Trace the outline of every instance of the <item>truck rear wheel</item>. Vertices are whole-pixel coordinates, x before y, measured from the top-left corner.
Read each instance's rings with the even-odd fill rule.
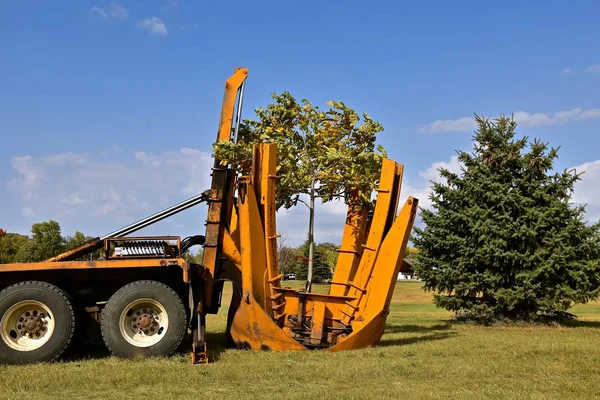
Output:
[[[70,298],[64,291],[49,283],[37,281],[28,281],[9,286],[0,292],[0,362],[10,364],[19,364],[51,361],[60,357],[72,341],[76,326],[75,312]]]
[[[101,323],[102,336],[107,347],[114,355],[125,358],[141,358],[170,355],[179,347],[185,335],[187,327],[186,311],[179,295],[168,286],[156,281],[137,281],[122,287],[110,298],[105,307]]]

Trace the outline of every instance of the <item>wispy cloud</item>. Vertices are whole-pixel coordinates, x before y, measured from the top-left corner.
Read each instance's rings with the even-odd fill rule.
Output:
[[[418,128],[418,132],[432,134],[454,132],[463,132],[468,131],[473,129],[475,125],[473,118],[465,117],[464,118],[454,119],[441,120],[437,120],[425,126]]]
[[[518,111],[513,114],[513,118],[519,125],[531,127],[551,126],[571,122],[600,118],[600,108],[594,108],[585,110],[581,108],[574,108],[574,109],[552,113],[531,113],[523,111]],[[465,118],[442,120],[437,120],[424,126],[418,128],[419,133],[434,134],[456,132],[465,132],[474,130],[476,126],[475,118],[463,117]]]
[[[138,22],[139,27],[150,32],[151,34],[155,35],[164,36],[168,35],[168,31],[166,26],[164,22],[159,18],[154,16],[150,18],[141,20]]]
[[[117,19],[124,20],[128,18],[128,11],[126,8],[115,2],[110,2],[107,6],[103,7],[96,6],[92,7],[91,11],[93,15],[105,19]]]
[[[596,108],[585,110],[581,108],[575,108],[575,109],[548,114],[546,113],[531,113],[520,111],[514,113],[514,118],[516,122],[522,125],[534,127],[541,126],[550,126],[575,121],[594,119],[600,117],[600,109]]]
[[[592,65],[587,67],[586,70],[586,72],[593,73],[600,73],[600,64],[595,64],[597,65]]]
[[[12,157],[13,177],[9,181],[9,188],[20,206],[12,213],[20,213],[26,217],[34,216],[40,220],[53,219],[89,233],[102,234],[167,207],[210,188],[210,176],[206,173],[212,165],[211,154],[194,149],[183,148],[178,150],[151,154],[142,152],[120,157],[118,161],[114,159],[103,159],[102,152],[86,154],[80,153],[57,154],[39,157],[35,156]],[[198,230],[199,223],[190,225],[188,233]],[[3,213],[10,213],[11,209],[1,209],[0,221]],[[198,222],[203,218],[198,215]]]
[[[563,68],[562,74],[566,75],[570,74],[573,70],[573,68],[572,67],[568,67],[564,69]]]

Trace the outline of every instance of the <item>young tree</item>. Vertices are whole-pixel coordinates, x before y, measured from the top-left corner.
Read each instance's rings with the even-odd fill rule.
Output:
[[[304,98],[300,103],[288,91],[278,95],[273,95],[275,102],[256,110],[257,120],[245,120],[241,127],[237,143],[215,143],[213,154],[225,164],[232,164],[242,170],[250,164],[253,144],[274,142],[278,144],[278,161],[277,208],[283,207],[287,209],[301,202],[309,208],[309,245],[307,290],[309,290],[313,271],[315,199],[325,202],[342,198],[349,202],[351,191],[359,191],[359,202],[370,205],[370,196],[378,181],[382,159],[386,156],[383,148],[375,144],[375,135],[383,130],[382,125],[363,113],[362,124],[358,113],[341,102],[328,102],[328,111],[322,111]]]
[[[446,182],[434,183],[430,194],[433,210],[420,210],[425,228],[416,228],[413,242],[419,250],[416,272],[425,283],[425,289],[434,291],[436,306],[475,318],[502,318],[527,320],[546,319],[559,319],[572,316],[566,311],[576,303],[583,303],[597,297],[600,284],[600,225],[588,226],[584,220],[585,207],[573,207],[569,202],[575,183],[581,176],[574,171],[552,173],[554,161],[558,156],[558,150],[536,140],[530,144],[527,137],[515,139],[516,122],[503,116],[495,120],[476,117],[478,128],[474,137],[474,153],[459,152],[459,160],[463,166],[460,175],[441,168],[440,174]]]

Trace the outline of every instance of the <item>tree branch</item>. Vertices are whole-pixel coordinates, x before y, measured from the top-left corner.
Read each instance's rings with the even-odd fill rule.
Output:
[[[303,200],[299,198],[298,198],[297,202],[298,201],[302,203],[310,209],[310,206]]]

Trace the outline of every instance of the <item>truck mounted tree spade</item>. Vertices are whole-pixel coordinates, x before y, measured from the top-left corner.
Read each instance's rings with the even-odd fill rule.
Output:
[[[0,265],[0,363],[18,364],[49,361],[59,358],[74,341],[85,337],[91,324],[100,325],[103,341],[114,355],[125,358],[167,356],[178,349],[186,335],[191,335],[191,361],[195,364],[208,362],[204,317],[220,310],[224,281],[231,281],[233,288],[226,333],[232,345],[242,349],[281,351],[320,349],[337,351],[369,347],[377,344],[382,336],[397,276],[407,265],[403,258],[416,215],[418,200],[409,196],[397,215],[404,166],[388,159],[383,160],[374,208],[349,205],[337,263],[328,295],[282,287],[278,262],[275,200],[277,179],[277,146],[273,143],[254,145],[251,172],[244,176],[215,158],[211,187],[203,193],[105,236],[94,239],[79,247],[42,262]],[[127,236],[143,228],[205,201],[209,205],[204,234],[183,239],[174,236],[151,237]],[[237,141],[247,69],[238,67],[226,82],[217,141]],[[184,256],[189,247],[203,245],[203,265],[188,262]],[[100,260],[90,261],[89,253],[101,250],[105,254]]]

